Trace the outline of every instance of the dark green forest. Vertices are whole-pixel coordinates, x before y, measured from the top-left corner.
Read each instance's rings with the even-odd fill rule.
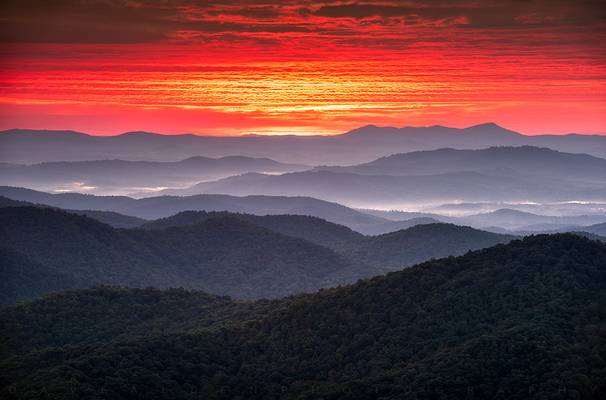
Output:
[[[388,271],[392,271],[430,259],[463,254],[462,249],[473,250],[492,246],[499,243],[506,243],[514,239],[514,236],[499,234],[483,231],[468,227],[442,223],[434,223],[417,225],[407,229],[375,236],[368,236],[341,243],[337,250],[338,252],[359,260],[364,263]]]
[[[1,274],[0,285],[0,304],[35,298],[47,293],[73,288],[82,287],[83,283],[78,283],[73,275],[63,274],[54,269],[34,262],[23,255],[10,249],[0,246],[0,270]]]
[[[606,397],[606,244],[570,234],[533,236],[456,257],[443,258],[346,286],[277,300],[237,301],[188,290],[131,289],[108,287],[54,294],[35,301],[0,308],[2,346],[1,381],[4,399],[82,399],[370,399],[598,399]]]
[[[514,237],[444,224],[432,224],[425,228],[415,227],[388,235],[364,236],[344,227],[318,218],[293,215],[266,216],[226,213],[181,213],[171,218],[152,222],[139,229],[117,229],[91,218],[56,209],[33,207],[0,207],[0,256],[12,260],[0,266],[0,275],[5,289],[0,297],[1,302],[8,303],[56,290],[89,287],[102,284],[135,287],[181,287],[244,299],[275,298],[350,283],[432,258],[454,255],[508,241]],[[29,270],[29,262],[39,266],[28,277],[22,276],[21,270]],[[48,280],[48,274],[66,278]]]
[[[261,227],[289,236],[303,239],[321,245],[332,248],[341,244],[358,239],[364,238],[365,236],[342,225],[335,224],[313,216],[297,215],[267,215],[261,216],[249,214],[224,212],[186,211],[173,216],[152,221],[142,225],[142,229],[165,229],[171,227],[187,226],[202,222],[212,218],[232,217],[240,219]]]

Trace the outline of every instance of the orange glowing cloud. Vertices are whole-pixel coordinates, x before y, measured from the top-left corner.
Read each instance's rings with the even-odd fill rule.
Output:
[[[11,1],[1,9],[4,26],[0,34],[1,69],[0,80],[0,128],[74,129],[99,134],[113,134],[130,130],[146,130],[164,133],[236,134],[243,133],[331,134],[369,123],[383,125],[434,125],[466,126],[489,120],[528,133],[606,132],[606,18],[600,1],[488,1],[479,3],[459,0],[368,1],[364,2],[222,1],[203,5],[195,1],[61,1],[25,0]]]

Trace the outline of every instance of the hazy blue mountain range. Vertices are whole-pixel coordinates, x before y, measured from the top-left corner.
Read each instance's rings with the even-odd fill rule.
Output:
[[[424,208],[424,211],[429,214],[461,216],[490,212],[505,208],[542,215],[566,216],[587,215],[602,215],[606,209],[606,204],[602,201],[575,201],[553,202],[540,203],[534,202],[507,202],[497,201],[495,202],[461,202],[432,205]],[[392,218],[387,214],[386,218]]]
[[[61,293],[41,300],[0,308],[0,333],[3,338],[0,386],[10,399],[21,398],[20,393],[27,393],[30,398],[87,398],[92,393],[109,393],[116,399],[144,398],[285,399],[400,399],[404,398],[435,399],[441,396],[456,400],[505,398],[515,400],[559,398],[600,399],[606,397],[605,329],[606,244],[571,235],[535,236],[453,258],[434,260],[408,269],[336,289],[274,301],[242,302],[181,290],[107,288]]]
[[[600,235],[606,233],[601,231],[602,223],[595,222],[606,221],[606,213],[599,214],[557,215],[542,215],[511,209],[500,209],[488,212],[461,216],[450,216],[431,213],[422,213],[360,209],[360,211],[396,222],[415,222],[424,223],[441,222],[469,226],[490,231],[522,235],[537,233],[549,233],[583,231]]]
[[[152,191],[165,187],[185,187],[204,180],[214,180],[247,172],[281,173],[310,169],[306,166],[280,163],[266,158],[254,158],[237,156],[225,157],[216,159],[198,156],[175,162],[125,161],[121,160],[75,161],[50,162],[28,165],[4,164],[0,165],[0,185],[29,187],[35,189],[52,191],[57,190],[75,191],[82,190],[92,193],[108,194]]]
[[[493,212],[477,214],[453,219],[461,223],[476,227],[481,227],[498,226],[506,229],[515,230],[545,231],[554,229],[553,226],[557,226],[564,227],[568,226],[575,227],[588,226],[600,222],[606,222],[606,214],[602,215],[553,216],[540,215],[509,209],[501,209]]]
[[[567,233],[565,232],[575,233],[599,240],[606,240],[606,223],[598,223],[600,224],[588,225],[547,225],[540,232],[549,234],[558,233]],[[537,232],[537,230],[532,231],[530,230],[518,230],[515,234],[524,235],[533,234]]]
[[[600,200],[606,197],[606,185],[598,184],[587,184],[570,180],[547,180],[517,174],[503,173],[488,175],[476,172],[456,172],[437,175],[415,176],[363,175],[325,171],[316,171],[269,175],[251,173],[211,182],[200,183],[188,189],[164,191],[160,194],[175,195],[185,195],[219,193],[240,196],[265,194],[276,196],[300,196],[305,195],[329,201],[337,202],[359,208],[396,208],[431,203],[443,203],[457,200],[466,201],[526,201],[545,202],[579,200]]]
[[[398,176],[415,175],[433,175],[444,174],[456,171],[473,171],[490,175],[497,173],[506,174],[509,169],[525,176],[540,177],[547,179],[571,179],[602,183],[606,182],[606,159],[596,157],[585,154],[564,153],[546,148],[523,146],[521,147],[494,147],[478,150],[458,150],[447,148],[430,151],[423,151],[390,155],[368,163],[345,167],[316,167],[317,170],[352,173],[366,175],[394,175]]]
[[[447,147],[462,149],[476,149],[494,146],[519,146],[528,145],[575,153],[585,153],[600,157],[606,157],[606,137],[598,135],[551,135],[527,136],[489,123],[462,129],[450,128],[441,126],[396,128],[368,125],[340,135],[303,137],[295,136],[269,136],[219,137],[187,135],[164,135],[142,132],[133,132],[107,137],[97,137],[71,131],[40,131],[15,129],[0,133],[0,162],[30,164],[51,161],[81,161],[111,159],[150,161],[178,161],[192,156],[221,157],[235,154],[252,157],[266,157],[288,163],[344,165],[367,162],[386,155],[421,150],[432,150]]]
[[[36,207],[0,207],[0,243],[11,252],[3,255],[12,261],[2,268],[2,278],[8,286],[3,302],[14,301],[49,286],[49,276],[67,276],[65,289],[76,286],[81,288],[103,284],[136,287],[187,287],[240,298],[273,298],[335,286],[401,268],[432,257],[463,254],[467,251],[510,241],[513,237],[441,224],[428,225],[425,234],[403,231],[387,236],[365,237],[344,227],[317,218],[297,216],[259,216],[224,213],[187,213],[150,223],[142,229],[116,229],[90,218],[53,209]],[[389,250],[373,263],[373,256],[383,253],[384,247]],[[19,270],[19,262],[28,273]]]
[[[606,237],[606,223],[600,223],[602,224],[597,224],[585,227],[583,227],[583,230],[589,233],[591,233],[604,237]]]
[[[346,167],[319,167],[314,170],[276,175],[249,173],[209,182],[203,182],[186,189],[166,190],[162,194],[185,195],[208,193],[219,193],[239,196],[261,194],[295,196],[303,194],[329,201],[336,201],[350,206],[372,208],[396,208],[419,204],[436,204],[454,202],[527,202],[600,201],[606,197],[606,160],[584,154],[563,153],[543,148],[526,147],[499,147],[476,150],[461,150],[445,149],[394,155],[376,160],[370,163]]]
[[[391,210],[369,209],[360,208],[359,211],[372,215],[394,221],[398,221],[415,218],[429,218],[433,219],[442,218],[448,218],[438,213],[422,212],[414,212],[395,210]]]

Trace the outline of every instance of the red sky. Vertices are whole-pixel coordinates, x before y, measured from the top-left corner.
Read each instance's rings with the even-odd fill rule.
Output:
[[[401,126],[437,124],[460,127],[491,121],[525,133],[606,133],[606,7],[603,0],[506,0],[502,1],[430,0],[350,2],[342,1],[224,1],[164,0],[146,1],[90,0],[5,0],[0,7],[0,128],[72,129],[97,134],[114,134],[135,130],[174,133],[224,134],[257,133],[332,134],[368,124]]]

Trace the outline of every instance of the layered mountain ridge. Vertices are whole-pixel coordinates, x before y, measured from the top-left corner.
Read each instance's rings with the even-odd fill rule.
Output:
[[[603,334],[606,326],[604,288],[606,281],[606,245],[570,234],[530,237],[458,257],[431,261],[408,269],[343,287],[272,302],[235,302],[197,292],[171,290],[107,288],[61,293],[40,300],[0,309],[3,341],[0,385],[11,400],[26,392],[31,396],[81,397],[102,391],[115,398],[248,398],[253,399],[344,398],[372,398],[397,399],[407,395],[426,400],[445,393],[454,399],[505,397],[511,399],[544,398],[564,395],[596,400],[606,394]],[[48,315],[61,316],[61,325]]]

